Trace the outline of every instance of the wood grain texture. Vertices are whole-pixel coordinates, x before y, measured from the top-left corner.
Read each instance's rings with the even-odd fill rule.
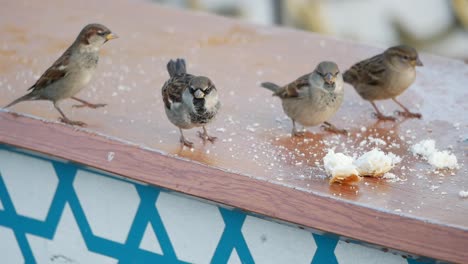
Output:
[[[463,228],[406,217],[357,205],[344,200],[316,195],[236,174],[147,150],[122,142],[116,141],[84,131],[76,130],[71,127],[55,123],[48,123],[0,111],[0,143],[30,150],[72,161],[135,180],[198,197],[302,226],[329,232],[359,240],[415,254],[449,261],[462,262],[468,259],[466,244],[468,240],[468,231]],[[115,152],[113,160],[109,162],[107,158],[109,152]]]
[[[423,114],[422,120],[400,118],[397,123],[377,122],[371,118],[372,107],[361,99],[349,85],[345,85],[345,102],[331,122],[350,131],[349,137],[331,135],[317,128],[310,128],[304,139],[290,139],[291,123],[282,112],[281,103],[258,84],[265,81],[285,84],[310,71],[322,60],[334,60],[342,71],[357,61],[374,55],[383,49],[338,40],[300,31],[254,26],[230,19],[166,8],[145,1],[108,0],[62,1],[45,0],[24,2],[6,1],[0,10],[0,107],[24,94],[40,75],[70,44],[84,25],[91,22],[103,23],[121,37],[104,45],[95,79],[77,96],[94,103],[108,103],[104,109],[75,109],[70,106],[76,102],[64,101],[62,108],[71,119],[87,122],[90,133],[64,126],[1,113],[0,127],[1,133],[0,142],[43,152],[175,190],[306,226],[418,254],[462,262],[466,255],[462,247],[468,245],[468,200],[459,197],[457,192],[468,189],[467,165],[468,133],[467,96],[468,66],[462,62],[421,54],[424,67],[418,68],[416,82],[398,99],[410,108]],[[160,89],[168,77],[166,66],[168,59],[185,57],[189,72],[210,77],[218,89],[222,108],[216,121],[208,127],[210,133],[218,137],[216,144],[204,144],[195,135],[196,128],[184,133],[196,145],[193,151],[180,148],[178,130],[166,119]],[[404,160],[391,171],[403,180],[398,182],[366,178],[357,186],[329,185],[322,167],[322,159],[328,148],[359,155],[375,147],[400,155]],[[426,138],[436,139],[439,149],[452,149],[462,167],[452,171],[434,171],[425,160],[414,157],[408,150],[413,143]],[[28,114],[49,120],[56,120],[59,115],[48,102],[25,102],[12,107],[11,111]],[[95,133],[125,140],[166,154],[160,154],[108,139]],[[398,108],[393,102],[377,102],[388,115]],[[113,162],[107,162],[107,152],[116,152]],[[99,21],[89,21],[90,16]]]

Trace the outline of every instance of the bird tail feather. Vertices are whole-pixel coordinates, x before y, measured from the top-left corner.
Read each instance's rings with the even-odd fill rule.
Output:
[[[29,93],[15,100],[3,108],[8,108],[18,103],[23,101],[34,100],[34,95],[31,95],[31,93]]]
[[[275,93],[278,92],[281,87],[279,85],[269,82],[263,82],[265,83],[261,83],[261,86]]]
[[[173,77],[177,75],[185,74],[187,73],[186,68],[186,64],[184,59],[179,59],[179,58],[174,61],[175,60],[170,60],[167,65],[167,69],[170,76],[171,77]]]

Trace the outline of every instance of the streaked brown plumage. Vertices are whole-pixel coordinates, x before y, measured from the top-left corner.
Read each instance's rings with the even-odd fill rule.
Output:
[[[43,74],[28,90],[30,92],[8,104],[5,109],[23,101],[36,100],[47,100],[52,101],[56,110],[60,113],[62,122],[73,125],[84,126],[85,122],[69,120],[58,105],[60,101],[70,98],[82,103],[79,107],[84,106],[94,108],[105,106],[105,104],[92,104],[74,96],[82,90],[91,79],[97,66],[99,57],[99,51],[102,45],[108,41],[118,37],[102,24],[89,24],[83,28],[73,43]]]
[[[162,95],[166,114],[171,123],[178,127],[181,135],[180,141],[184,146],[192,147],[193,143],[187,140],[184,136],[182,129],[188,129],[201,126],[204,131],[197,134],[205,141],[214,142],[217,138],[209,135],[205,126],[214,119],[220,107],[220,104],[216,88],[209,78],[202,76],[197,76],[187,73],[185,61],[182,59],[168,61],[167,68],[170,78],[162,87]]]
[[[357,63],[343,74],[344,81],[352,85],[361,97],[366,100],[370,101],[376,112],[376,117],[382,120],[395,120],[395,118],[390,116],[386,116],[381,113],[375,105],[374,101],[379,100],[391,99],[405,110],[397,114],[407,117],[413,117],[420,118],[422,114],[410,112],[406,107],[396,100],[396,97],[403,93],[414,81],[416,76],[415,66],[423,66],[420,60],[417,52],[414,48],[404,45],[399,45],[388,49],[384,52],[375,56]]]
[[[296,125],[296,121],[304,126],[313,126],[323,124],[324,129],[331,132],[345,134],[348,132],[333,125],[327,121],[337,112],[341,105],[344,97],[343,82],[342,76],[336,63],[329,61],[323,61],[318,64],[313,72],[302,76],[290,83],[284,86],[280,86],[270,82],[261,83],[261,86],[272,91],[274,96],[278,96],[281,100],[284,112],[292,121],[292,136],[303,136],[303,133],[297,130]]]

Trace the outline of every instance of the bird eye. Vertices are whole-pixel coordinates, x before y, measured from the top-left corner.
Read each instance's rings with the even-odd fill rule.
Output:
[[[97,34],[101,36],[104,36],[106,33],[102,31],[98,31]]]
[[[409,56],[405,55],[402,57],[406,60],[410,59],[409,58]]]

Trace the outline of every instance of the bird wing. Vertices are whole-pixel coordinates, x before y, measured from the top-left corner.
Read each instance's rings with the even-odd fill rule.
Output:
[[[28,90],[32,90],[32,92],[36,92],[41,90],[48,86],[64,77],[68,74],[68,68],[70,61],[71,53],[69,48],[65,53],[54,62],[52,66],[48,68],[36,82],[33,86],[31,86]]]
[[[343,77],[345,81],[353,85],[360,84],[365,84],[371,86],[377,86],[381,85],[384,80],[384,75],[386,74],[386,70],[385,66],[383,62],[383,55],[381,54],[360,62],[354,65],[348,70],[344,73]]]
[[[280,88],[274,95],[278,96],[281,98],[291,98],[298,97],[299,95],[299,90],[309,85],[309,80],[310,73],[304,75],[300,77],[294,81]]]
[[[166,81],[162,88],[162,95],[164,103],[166,108],[170,109],[172,104],[176,102],[182,102],[182,97],[184,90],[188,87],[190,80],[195,76],[188,74],[180,74],[182,75],[177,75],[173,77]]]

